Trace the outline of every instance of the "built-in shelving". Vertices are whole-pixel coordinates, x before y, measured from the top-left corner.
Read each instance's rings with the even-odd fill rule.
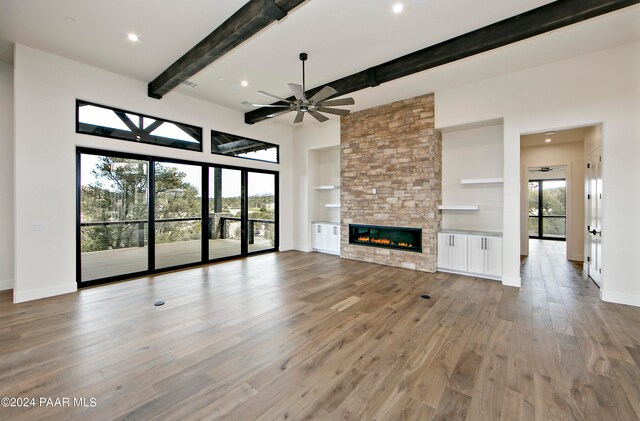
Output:
[[[340,186],[334,185],[325,185],[321,186],[315,186],[314,189],[317,190],[335,190],[340,189]]]
[[[340,208],[340,204],[325,204],[325,207],[328,208]]]
[[[460,180],[460,184],[494,184],[501,183],[505,182],[503,178],[486,178],[482,179],[462,179]]]
[[[476,205],[439,205],[439,209],[442,210],[463,211],[478,211],[480,206]]]

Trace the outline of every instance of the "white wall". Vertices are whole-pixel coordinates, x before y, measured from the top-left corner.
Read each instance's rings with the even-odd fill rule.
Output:
[[[13,66],[6,63],[0,62],[0,291],[13,288],[14,255],[13,250],[13,182],[14,178],[13,171],[13,139],[14,135],[13,122]]]
[[[309,206],[311,194],[312,181],[309,177],[309,161],[310,151],[340,146],[340,120],[334,117],[330,120],[321,124],[314,123],[301,125],[294,129],[293,138],[294,160],[295,164],[294,171],[294,223],[295,231],[294,248],[303,251],[311,251],[311,222],[314,217],[312,208]]]
[[[293,219],[292,195],[293,181],[293,167],[292,128],[270,122],[264,122],[251,126],[244,124],[242,113],[173,92],[160,101],[147,97],[147,84],[141,82],[21,45],[16,45],[14,82],[15,90],[15,276],[14,302],[19,302],[69,292],[76,291],[75,249],[75,148],[80,146],[122,151],[198,161],[276,170],[280,171],[280,187],[281,251],[292,248],[293,227],[286,222]],[[75,133],[75,98],[204,127],[204,152],[185,151]],[[280,165],[210,154],[209,132],[211,128],[280,144]],[[45,226],[43,231],[33,231],[32,226],[37,223]]]
[[[503,187],[501,183],[491,184],[461,184],[460,179],[472,179],[503,178],[503,128],[501,124],[492,126],[450,131],[445,129],[442,134],[442,203],[446,205],[479,205],[479,211],[442,211],[442,228],[449,229],[492,231],[498,232],[502,231]]]
[[[567,183],[566,224],[567,239],[566,244],[566,255],[569,260],[584,261],[584,231],[586,227],[584,222],[585,198],[584,190],[585,176],[584,141],[582,140],[575,142],[521,148],[521,201],[520,246],[522,255],[528,255],[529,251],[528,224],[528,179],[531,178],[528,169],[532,167],[565,165],[565,178]],[[536,175],[535,178],[543,178]]]
[[[601,291],[602,300],[640,305],[640,283],[635,262],[640,254],[640,242],[628,240],[630,233],[640,233],[640,219],[636,218],[640,205],[640,185],[629,180],[640,180],[640,43],[635,42],[609,49],[442,91],[436,92],[436,127],[446,127],[498,118],[504,118],[504,219],[503,284],[519,286],[520,215],[520,135],[558,129],[587,126],[602,123],[603,171],[603,183],[606,194],[603,204],[603,287]]]

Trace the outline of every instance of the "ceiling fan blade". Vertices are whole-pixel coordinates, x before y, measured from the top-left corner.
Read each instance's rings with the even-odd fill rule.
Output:
[[[267,118],[271,118],[279,116],[293,111],[293,110],[289,109],[279,111],[275,111],[267,116]]]
[[[290,83],[288,85],[294,95],[297,99],[302,101],[306,101],[306,97],[303,89],[301,85]]]
[[[348,98],[337,99],[317,102],[318,105],[325,106],[339,106],[348,105],[352,105],[356,104],[353,98],[350,97]]]
[[[336,94],[337,92],[335,89],[329,86],[324,86],[323,88],[310,98],[310,101],[319,102],[320,102],[327,98]]]
[[[264,96],[265,96],[282,101],[289,103],[293,102],[286,99],[282,98],[264,91],[258,91],[256,92]]]
[[[328,108],[321,106],[316,108],[317,111],[321,111],[322,112],[336,115],[345,116],[350,114],[350,110],[333,108]]]
[[[266,104],[262,104],[254,103],[247,101],[243,101],[242,104],[245,105],[257,107],[270,107],[285,108],[290,106],[288,105],[284,105]]]
[[[294,123],[301,123],[303,120],[304,116],[304,112],[298,111],[298,112],[293,122]]]
[[[313,117],[320,122],[324,122],[328,120],[329,118],[323,115],[316,111],[309,111],[309,114]]]

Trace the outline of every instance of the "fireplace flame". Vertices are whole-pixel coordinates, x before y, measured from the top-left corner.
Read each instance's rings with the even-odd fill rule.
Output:
[[[361,236],[356,239],[360,242],[368,242],[377,244],[388,245],[396,245],[402,247],[406,247],[410,248],[414,246],[413,245],[408,243],[402,242],[401,242],[397,244],[387,239],[379,239],[362,236]]]

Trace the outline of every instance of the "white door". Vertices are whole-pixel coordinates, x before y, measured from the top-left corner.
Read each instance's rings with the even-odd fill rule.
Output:
[[[484,273],[485,268],[484,261],[485,260],[484,253],[484,237],[475,235],[468,235],[468,271],[475,273]]]
[[[588,274],[600,287],[602,283],[602,263],[601,259],[602,251],[602,184],[602,164],[601,149],[599,147],[589,155],[587,171],[587,200],[588,204],[587,208],[588,212],[587,218],[588,252]]]
[[[502,276],[502,237],[490,237],[484,237],[485,265],[485,274],[498,277]]]
[[[312,248],[315,249],[321,249],[322,247],[322,224],[319,224],[316,223],[312,224]]]
[[[437,265],[438,267],[444,269],[451,269],[450,256],[451,235],[444,233],[438,233]]]
[[[452,234],[451,259],[451,269],[458,271],[467,271],[467,253],[467,235]]]

